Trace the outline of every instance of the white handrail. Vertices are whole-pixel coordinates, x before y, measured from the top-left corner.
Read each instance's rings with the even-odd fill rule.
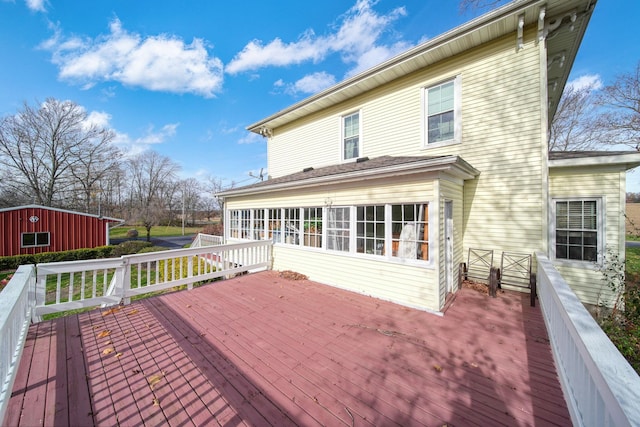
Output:
[[[34,265],[22,265],[18,269],[0,295],[0,381],[2,382],[0,390],[0,421],[3,420],[19,365],[35,301],[34,291],[36,278]]]
[[[537,264],[537,290],[560,380],[574,425],[579,426],[640,426],[640,378],[598,325],[560,274],[544,254],[536,252]]]
[[[210,235],[211,234],[198,233],[191,245],[191,248],[206,246],[217,245],[224,245],[224,239],[222,236]]]
[[[208,281],[240,273],[270,268],[272,241],[250,241],[224,245],[189,248],[123,256],[119,258],[41,264],[37,264],[36,301],[34,320],[39,321],[41,315],[101,305],[105,306],[130,302],[131,297],[185,285],[190,289],[194,283]],[[47,301],[47,293],[50,298],[55,297],[55,301]]]

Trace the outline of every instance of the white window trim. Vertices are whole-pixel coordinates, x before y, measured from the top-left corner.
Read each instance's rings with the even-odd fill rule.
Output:
[[[422,139],[422,149],[428,149],[457,144],[461,143],[462,126],[461,101],[461,75],[454,76],[455,77],[439,81],[435,83],[423,87],[421,93],[422,115],[421,129]],[[454,138],[449,140],[442,141],[431,143],[428,142],[428,91],[429,89],[446,83],[451,81],[455,82],[454,83]]]
[[[354,162],[359,158],[364,156],[363,153],[363,142],[362,109],[356,109],[340,115],[340,129],[339,140],[340,158],[341,162]],[[345,158],[344,151],[344,118],[357,113],[358,115],[358,125],[359,131],[358,138],[358,156],[351,158]]]
[[[606,216],[606,200],[604,196],[582,196],[574,197],[552,197],[549,212],[549,252],[550,258],[553,262],[564,266],[580,268],[589,267],[593,269],[603,265],[604,259],[604,253],[606,246],[606,236],[605,232]],[[572,260],[561,258],[556,258],[556,202],[587,201],[596,201],[597,227],[596,225],[597,237],[597,261]]]
[[[227,220],[225,226],[227,235],[231,241],[246,241],[252,239],[240,238],[231,238],[230,220],[232,211],[250,210],[250,226],[249,235],[253,236],[255,230],[253,226],[254,212],[257,210],[264,211],[264,216],[265,237],[268,233],[269,209],[280,209],[283,225],[285,220],[285,209],[299,209],[299,232],[297,244],[285,243],[282,235],[279,241],[274,241],[274,245],[308,251],[319,251],[338,254],[349,257],[369,259],[399,264],[430,268],[435,268],[436,247],[435,232],[436,223],[438,219],[437,214],[432,208],[436,207],[436,201],[425,201],[417,202],[408,201],[404,202],[380,203],[332,206],[332,208],[348,208],[350,217],[349,224],[349,251],[332,250],[327,248],[327,239],[328,227],[324,225],[328,218],[328,206],[308,206],[296,208],[264,208],[254,209],[250,208],[236,209],[227,209],[225,216]],[[427,224],[429,231],[429,237],[427,241],[429,249],[429,259],[425,260],[419,259],[394,257],[389,249],[385,255],[368,254],[357,252],[357,226],[356,221],[358,206],[384,206],[385,229],[384,241],[388,248],[392,248],[392,205],[403,204],[425,205],[429,206],[429,216],[423,219]],[[322,247],[304,246],[304,209],[321,209],[323,226],[321,235]],[[239,215],[238,221],[241,222],[242,215]],[[239,231],[243,230],[239,224]]]
[[[20,238],[20,247],[23,248],[27,248],[46,247],[51,246],[51,239],[50,232],[22,232]],[[24,235],[26,235],[27,234],[33,234],[34,236],[34,240],[35,244],[31,245],[23,245],[24,241]],[[37,244],[38,236],[40,234],[46,234],[48,243],[46,244]]]

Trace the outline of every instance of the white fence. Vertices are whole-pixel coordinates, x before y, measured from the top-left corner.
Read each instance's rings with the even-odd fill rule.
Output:
[[[0,422],[4,419],[4,415],[12,390],[13,385],[24,346],[28,329],[30,323],[34,300],[33,291],[35,287],[35,266],[31,265],[20,266],[10,281],[0,295],[0,379],[1,383],[0,396]]]
[[[537,289],[560,380],[574,425],[579,426],[640,426],[640,378],[598,325],[547,257],[537,252]]]

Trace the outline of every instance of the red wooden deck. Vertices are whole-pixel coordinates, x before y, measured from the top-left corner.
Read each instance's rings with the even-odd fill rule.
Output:
[[[511,426],[570,425],[570,419],[557,377],[540,309],[529,307],[527,294],[505,292],[494,299],[470,289],[462,289],[442,317],[311,282],[282,279],[277,272],[263,272],[184,291],[143,300],[115,311],[97,310],[31,326],[4,424],[10,426],[59,425],[194,425],[315,426],[507,425]]]

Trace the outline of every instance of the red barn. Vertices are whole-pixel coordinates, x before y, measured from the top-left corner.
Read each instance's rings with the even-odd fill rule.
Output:
[[[92,248],[109,244],[109,225],[115,223],[121,223],[125,222],[119,219],[104,217],[54,208],[35,205],[28,205],[10,208],[0,209],[0,256],[9,256],[23,254],[32,254],[44,252],[53,252],[85,248]]]

